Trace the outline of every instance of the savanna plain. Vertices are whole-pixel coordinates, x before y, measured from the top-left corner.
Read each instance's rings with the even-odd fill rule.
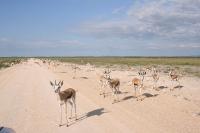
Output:
[[[71,133],[87,132],[102,133],[200,133],[200,57],[36,57],[32,58],[28,57],[0,57],[0,124],[1,132],[6,129],[13,132],[20,133],[62,133],[66,132]],[[55,82],[63,81],[63,85],[61,91],[68,88],[73,88],[76,92],[77,120],[73,116],[69,121],[69,127],[66,126],[65,109],[63,105],[63,125],[59,127],[60,115],[60,107],[59,98],[54,91],[49,81]],[[108,84],[102,87],[100,79],[108,70],[111,79],[119,79],[120,83],[118,92],[114,93],[112,88]],[[137,99],[138,94],[135,94],[135,87],[132,81],[135,77],[142,81],[140,100]],[[175,75],[179,78],[175,79],[170,75],[173,70]],[[155,73],[160,77],[156,81],[153,77]],[[119,101],[113,102],[115,97],[112,95],[117,95]],[[70,103],[68,107],[68,118],[70,115]],[[146,73],[141,76],[141,71]],[[103,90],[104,94],[99,93]]]

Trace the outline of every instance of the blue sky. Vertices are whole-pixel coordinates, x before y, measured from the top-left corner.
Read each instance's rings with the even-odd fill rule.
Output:
[[[32,0],[0,0],[0,56],[193,56],[200,55],[200,0],[114,0]]]

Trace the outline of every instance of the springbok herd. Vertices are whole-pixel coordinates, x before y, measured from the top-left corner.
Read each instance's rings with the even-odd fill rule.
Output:
[[[142,91],[144,88],[144,81],[145,77],[147,74],[151,75],[152,81],[152,85],[154,90],[158,90],[157,84],[158,84],[160,77],[160,72],[161,72],[156,66],[152,66],[152,67],[141,68],[137,71],[138,75],[137,75],[132,79],[131,84],[133,86],[134,92],[134,97],[138,100],[136,101],[141,101],[143,100],[142,95]],[[67,106],[68,102],[71,106],[71,113],[70,120],[72,117],[72,111],[74,108],[75,116],[75,117],[77,121],[76,106],[76,93],[75,89],[71,88],[66,89],[62,91],[61,92],[61,88],[63,85],[63,81],[61,81],[57,82],[56,80],[54,81],[50,81],[50,84],[53,88],[55,92],[58,96],[59,97],[61,113],[60,122],[59,126],[63,125],[62,124],[62,105],[65,105],[65,109],[67,125],[68,127]],[[112,104],[119,102],[119,97],[117,96],[121,93],[120,88],[120,79],[118,78],[112,78],[111,73],[112,75],[112,70],[109,69],[111,68],[107,68],[103,70],[103,72],[98,76],[99,78],[99,89],[99,95],[103,95],[104,98],[106,95],[106,89],[110,88],[110,89],[112,93],[112,97],[113,99]],[[170,79],[173,85],[173,81],[179,83],[176,85],[180,86],[180,78],[183,76],[177,71],[179,70],[171,69],[168,71],[169,81]],[[50,61],[46,60],[43,60],[43,63],[47,64],[49,69],[51,69],[55,70],[57,66],[61,65],[60,64],[59,62]],[[74,74],[72,78],[75,79],[77,70],[81,69],[75,65],[71,65]],[[175,86],[171,88],[170,87],[170,91],[174,91]],[[95,68],[92,70],[90,71],[95,71]]]

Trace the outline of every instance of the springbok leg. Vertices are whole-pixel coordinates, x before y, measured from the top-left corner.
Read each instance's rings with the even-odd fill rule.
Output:
[[[62,126],[62,104],[60,102],[60,122],[59,126]]]
[[[67,110],[67,102],[65,102],[65,108],[66,120],[66,126],[68,127],[69,126],[68,123]]]

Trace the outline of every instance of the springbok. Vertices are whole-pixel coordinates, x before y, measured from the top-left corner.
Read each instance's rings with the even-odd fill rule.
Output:
[[[119,101],[119,97],[118,96],[120,84],[120,80],[116,78],[117,79],[111,79],[110,77],[106,80],[108,80],[108,83],[112,91],[113,98],[114,97],[115,97],[112,103],[118,102]]]
[[[148,73],[151,73],[152,71],[152,66],[146,66],[145,68]]]
[[[112,71],[108,70],[109,71],[105,70],[104,69],[103,75],[101,75],[99,80],[100,82],[100,87],[101,85],[100,90],[100,95],[102,95],[103,94],[105,98],[105,88],[108,84],[108,80],[110,77],[110,72]]]
[[[143,101],[142,100],[140,97],[141,97],[141,93],[142,89],[141,91],[142,87],[142,82],[139,78],[134,78],[132,81],[133,86],[134,84],[135,93],[135,97],[137,98],[137,102],[139,100]],[[139,90],[139,95],[137,95],[137,90]],[[139,98],[140,98],[141,99],[139,99]]]
[[[181,75],[180,74],[176,74],[178,73],[174,70],[171,70],[169,73],[170,79],[171,77],[172,85],[174,80],[175,81],[178,82],[178,86],[180,86],[180,80],[179,82]],[[171,91],[174,90],[174,87],[170,89]]]
[[[65,109],[66,117],[67,125],[66,123],[67,128],[69,126],[68,124],[67,109],[67,102],[69,102],[71,106],[71,115],[70,120],[72,117],[72,110],[74,106],[75,115],[75,119],[77,120],[76,107],[76,91],[74,89],[70,88],[63,90],[65,91],[60,91],[60,90],[63,85],[63,81],[61,81],[57,84],[55,79],[55,83],[54,83],[50,81],[50,83],[54,90],[57,95],[58,93],[58,95],[60,102],[60,122],[59,126],[62,126],[62,105],[65,104]]]
[[[77,70],[81,70],[76,64],[72,64],[71,66],[73,71],[73,79],[77,78],[76,77]]]
[[[140,68],[139,72],[138,73],[138,74],[141,78],[141,85],[143,88],[143,84],[144,78],[147,73],[146,71]]]
[[[157,87],[157,83],[159,79],[159,75],[158,70],[155,69],[157,68],[153,68],[153,72],[152,76],[154,84],[153,82],[153,89],[155,89],[156,91]]]

